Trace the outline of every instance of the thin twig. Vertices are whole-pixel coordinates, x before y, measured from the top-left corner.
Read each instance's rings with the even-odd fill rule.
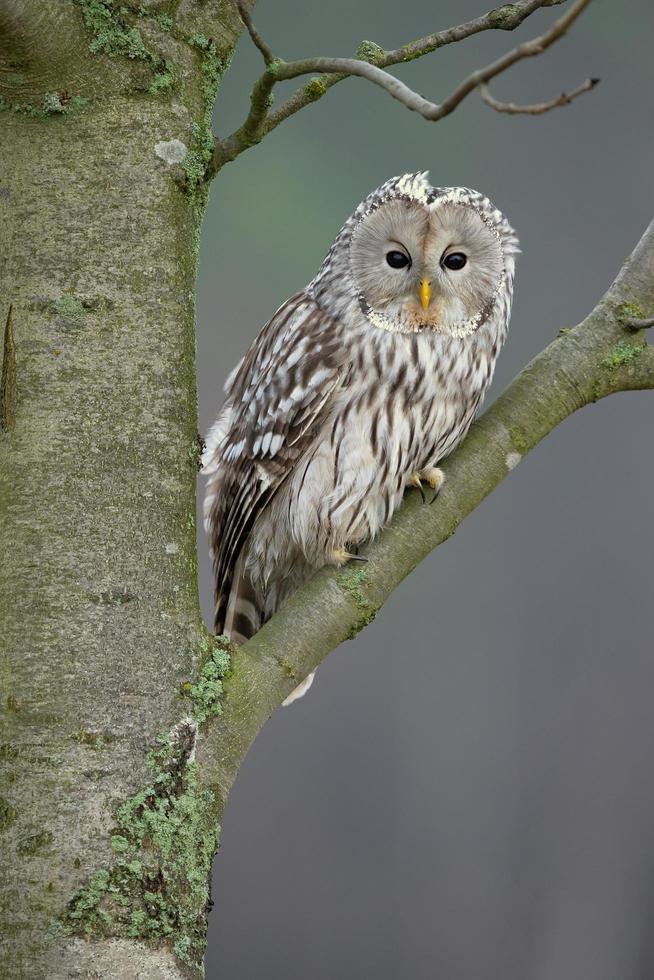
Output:
[[[512,114],[519,114],[540,115],[555,109],[569,104],[580,95],[592,89],[601,80],[597,78],[588,78],[581,85],[569,93],[564,93],[546,102],[531,104],[520,104],[499,101],[492,96],[486,84],[480,86],[480,95],[483,101],[497,112]]]
[[[275,57],[256,29],[243,0],[238,0],[239,9],[250,35],[266,61],[266,70],[254,85],[251,97],[251,108],[245,123],[236,131],[222,140],[218,139],[208,177],[212,176],[222,166],[259,141],[281,122],[305,106],[321,98],[330,87],[345,78],[355,76],[364,78],[385,89],[392,97],[430,121],[438,121],[453,111],[469,93],[523,59],[540,54],[563,35],[591,0],[578,0],[541,36],[521,44],[494,62],[468,76],[441,104],[430,102],[383,69],[390,66],[412,60],[446,45],[457,42],[482,31],[494,29],[513,30],[538,8],[560,4],[564,0],[523,0],[491,10],[485,15],[461,25],[433,34],[392,51],[385,51],[371,42],[363,42],[358,51],[360,58],[310,58],[287,63]],[[270,112],[274,84],[315,72],[319,75],[300,88],[276,112]]]
[[[258,48],[262,55],[266,64],[270,64],[275,59],[271,49],[258,32],[255,27],[250,13],[243,0],[237,0],[237,4],[240,16],[254,44]]]
[[[458,42],[483,31],[491,29],[496,30],[513,31],[532,13],[541,7],[560,5],[566,0],[543,0],[539,3],[532,0],[523,0],[523,2],[508,4],[493,9],[487,13],[466,23],[449,28],[404,45],[396,49],[385,52],[380,67],[387,67],[413,60],[449,44]]]

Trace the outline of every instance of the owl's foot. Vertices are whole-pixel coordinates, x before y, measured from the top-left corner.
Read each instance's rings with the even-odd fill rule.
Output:
[[[351,553],[344,548],[336,548],[331,551],[329,558],[330,563],[340,567],[349,561],[356,561],[365,563],[369,560],[366,557]]]
[[[433,491],[433,494],[429,504],[434,503],[441,491],[445,478],[443,471],[435,467],[431,467],[421,471],[420,475],[429,485]]]
[[[429,484],[433,492],[430,504],[434,502],[439,494],[445,479],[444,474],[441,470],[435,467],[430,467],[419,471],[412,473],[407,482],[407,485],[415,487],[419,489],[422,497],[423,503],[426,503],[426,498],[422,484],[423,480]]]
[[[422,485],[420,473],[415,472],[412,473],[407,482],[407,485],[419,489],[422,499],[423,503],[426,503],[426,498],[424,490]]]

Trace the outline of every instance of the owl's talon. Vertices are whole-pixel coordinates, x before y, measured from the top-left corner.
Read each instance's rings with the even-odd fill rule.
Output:
[[[421,476],[427,482],[434,492],[429,503],[433,504],[438,497],[442,488],[445,478],[443,471],[435,467],[431,467],[421,472]]]
[[[407,482],[407,485],[417,488],[420,492],[422,499],[423,503],[426,503],[426,498],[424,490],[422,484],[420,474],[417,472],[412,473]]]
[[[366,557],[351,553],[344,548],[337,548],[332,550],[330,557],[331,563],[339,567],[350,561],[356,561],[366,563],[369,561]]]

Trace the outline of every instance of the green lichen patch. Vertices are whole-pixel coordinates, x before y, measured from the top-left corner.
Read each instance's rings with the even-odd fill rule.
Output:
[[[220,56],[213,39],[197,33],[187,37],[188,43],[197,51],[200,58],[202,111],[200,121],[191,123],[191,141],[188,152],[182,164],[185,177],[184,188],[192,208],[195,231],[195,247],[196,257],[199,247],[200,227],[208,199],[208,187],[207,174],[212,162],[215,141],[212,130],[212,112],[219,84],[229,65],[229,59],[225,59]]]
[[[368,601],[361,590],[367,581],[367,573],[365,568],[350,567],[346,566],[337,576],[337,581],[339,585],[355,602],[361,608],[367,606]]]
[[[196,255],[199,248],[200,228],[208,200],[208,185],[206,179],[207,170],[212,160],[214,144],[214,138],[210,125],[193,122],[190,127],[191,133],[190,146],[182,164],[184,175],[184,188],[191,205],[194,222],[195,249]]]
[[[146,8],[126,5],[115,0],[73,0],[81,9],[85,25],[91,36],[88,49],[94,54],[100,53],[113,58],[125,58],[145,67],[145,78],[134,84],[135,88],[154,96],[169,94],[177,87],[178,79],[174,66],[146,44],[138,25],[139,18],[150,16]],[[169,32],[173,26],[173,19],[168,13],[152,14],[152,25],[162,31]],[[150,70],[153,74],[152,81],[147,81]]]
[[[209,903],[209,883],[211,864],[219,840],[218,806],[213,792],[199,783],[194,757],[199,722],[219,713],[223,679],[230,666],[228,638],[205,635],[200,643],[201,661],[197,681],[187,684],[183,693],[192,701],[191,715],[179,722],[169,734],[160,737],[147,759],[150,772],[149,784],[116,808],[115,823],[110,842],[115,861],[109,868],[99,869],[69,901],[65,915],[55,924],[58,931],[96,939],[112,936],[136,938],[158,945],[167,943],[181,961],[201,975],[206,936],[206,915]]]
[[[201,33],[194,33],[188,37],[188,43],[192,46],[206,52],[210,50],[213,43],[211,38]]]
[[[363,590],[367,580],[367,572],[365,568],[356,568],[352,566],[347,566],[339,572],[336,580],[339,586],[354,603],[361,615],[352,627],[348,635],[349,640],[353,638],[375,618],[378,607],[368,598]]]
[[[630,318],[641,319],[645,318],[645,314],[640,305],[635,302],[626,302],[619,305],[616,312],[618,319],[628,319]]]
[[[167,94],[173,91],[176,87],[178,83],[177,75],[171,63],[163,61],[156,71],[152,82],[147,89],[148,94],[155,96]]]
[[[10,110],[17,114],[42,119],[57,117],[65,117],[89,104],[90,99],[79,95],[70,95],[67,91],[57,92],[46,92],[37,102],[8,104],[4,99],[0,106],[0,110]]]
[[[92,37],[88,49],[93,53],[102,53],[112,57],[119,56],[152,63],[159,60],[147,47],[139,30],[128,21],[128,12],[126,8],[110,0],[73,0],[82,10],[84,22]]]
[[[189,718],[178,724],[168,736],[162,737],[148,759],[151,775],[149,784],[117,808],[111,845],[117,860],[110,868],[97,871],[85,886],[72,897],[60,925],[67,933],[98,939],[111,936],[133,937],[159,944],[168,943],[183,962],[201,974],[206,937],[206,914],[209,902],[209,874],[219,835],[216,800],[212,792],[200,786],[193,760],[198,725]]]
[[[75,297],[66,293],[51,304],[52,311],[56,314],[62,317],[71,323],[80,324],[84,319],[86,312],[83,304]]]
[[[127,838],[120,834],[114,834],[111,839],[111,845],[113,852],[119,854],[127,852],[130,848],[130,842]],[[140,865],[140,861],[136,863]]]
[[[625,341],[619,341],[612,349],[609,354],[602,362],[602,366],[611,370],[614,370],[630,363],[640,356],[644,348],[642,344],[636,344]]]
[[[199,723],[205,722],[212,716],[221,715],[221,699],[223,691],[223,680],[229,671],[231,663],[229,641],[225,636],[211,636],[207,633],[200,643],[202,658],[198,679],[194,682],[187,682],[182,685],[181,693],[192,702],[191,715]]]
[[[359,45],[356,51],[357,57],[374,65],[378,65],[383,61],[385,53],[383,49],[376,43],[369,40],[363,40]]]
[[[327,91],[327,85],[324,79],[318,76],[311,79],[305,86],[304,91],[308,99],[313,102],[321,98]]]
[[[17,816],[17,811],[14,806],[9,803],[6,799],[0,797],[0,832],[7,830],[14,822]]]
[[[285,658],[275,654],[274,659],[286,675],[288,678],[295,680],[297,676],[294,666]]]
[[[510,30],[514,29],[521,14],[521,7],[516,4],[506,4],[490,12],[488,16],[492,24],[493,28],[500,30]]]
[[[48,831],[43,831],[22,839],[17,846],[17,853],[22,856],[28,857],[32,857],[41,853],[49,847],[53,840],[53,835]]]

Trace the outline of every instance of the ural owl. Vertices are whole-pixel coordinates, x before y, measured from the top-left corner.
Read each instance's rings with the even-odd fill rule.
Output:
[[[436,465],[463,440],[492,378],[496,358],[508,332],[518,240],[506,219],[482,194],[465,188],[433,188],[425,173],[392,178],[367,197],[341,229],[314,279],[279,308],[226,381],[224,409],[208,435],[203,464],[209,479],[205,501],[205,522],[215,574],[215,629],[240,643],[254,634],[287,596],[322,565],[345,563],[390,520],[407,487],[429,483],[436,494],[444,477]],[[288,700],[309,689],[311,674]]]

